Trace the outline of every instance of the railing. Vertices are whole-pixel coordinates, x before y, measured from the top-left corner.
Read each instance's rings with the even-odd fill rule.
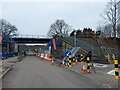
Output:
[[[91,50],[93,50],[91,49],[95,47],[85,42],[78,39],[76,39],[76,45],[87,50],[87,51]],[[64,39],[72,43],[74,43],[74,38],[72,37],[64,37]]]
[[[13,38],[53,38],[45,35],[18,35],[16,36],[10,36]]]
[[[83,41],[76,38],[76,46],[82,48],[80,50],[82,51],[79,51],[86,55],[87,52],[91,50],[93,53],[93,55],[98,56],[99,56],[99,52],[97,48]],[[63,37],[64,40],[71,43],[71,45],[72,43],[74,47],[74,37],[72,37],[68,36],[70,37]]]
[[[70,52],[74,55],[79,51],[80,47],[73,47],[71,51]]]
[[[104,42],[99,39],[100,40],[97,40],[101,50],[103,51],[104,55],[104,56],[109,55],[110,55],[110,58],[112,54],[115,54],[117,57],[117,49],[115,48],[107,48],[104,43]]]

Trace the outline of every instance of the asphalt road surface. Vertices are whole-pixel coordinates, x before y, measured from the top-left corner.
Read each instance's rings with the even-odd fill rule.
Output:
[[[14,66],[3,78],[2,83],[3,88],[104,88],[104,86],[84,76],[77,73],[76,73],[64,68],[62,68],[56,65],[52,66],[50,62],[40,60],[38,57],[32,56],[28,56]]]

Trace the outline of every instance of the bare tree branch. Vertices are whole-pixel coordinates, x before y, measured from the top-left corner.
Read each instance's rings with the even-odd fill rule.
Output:
[[[65,20],[56,20],[55,23],[53,23],[50,27],[49,33],[51,33],[53,35],[57,34],[58,35],[67,34],[66,31],[67,33],[70,29],[70,26],[63,21]]]
[[[105,11],[104,17],[103,15],[101,15],[103,19],[110,23],[110,26],[111,24],[113,29],[110,30],[113,30],[114,35],[113,35],[115,40],[117,33],[117,24],[120,20],[120,15],[119,17],[118,12],[119,8],[118,5],[120,5],[120,1],[118,0],[110,0],[110,2],[108,3],[106,7],[107,7]],[[108,30],[107,28],[106,30]],[[111,32],[112,34],[112,31]]]
[[[0,20],[0,30],[2,33],[2,35],[7,35],[7,36],[11,35],[11,34],[16,32],[17,30],[17,28],[16,27],[5,20],[1,19],[3,20]]]

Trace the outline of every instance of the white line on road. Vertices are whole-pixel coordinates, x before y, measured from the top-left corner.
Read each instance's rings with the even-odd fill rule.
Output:
[[[94,63],[94,66],[97,67],[107,67],[108,65],[96,63]]]
[[[115,70],[112,70],[108,72],[106,73],[110,75],[115,75]],[[120,73],[120,70],[119,71]],[[119,76],[120,76],[120,75],[119,74]]]

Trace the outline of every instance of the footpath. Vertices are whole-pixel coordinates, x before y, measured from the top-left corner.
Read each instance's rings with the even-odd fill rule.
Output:
[[[1,58],[0,61],[0,79],[11,69],[13,65],[21,60],[25,57],[22,53],[21,55],[13,57],[8,58],[3,60]]]
[[[2,89],[2,78],[12,67],[17,61],[18,63],[19,58],[18,60],[18,57],[10,57],[12,58],[4,59],[5,60],[0,59],[0,90]]]
[[[2,78],[11,68],[17,61],[18,63],[18,58],[16,57],[12,57],[7,59],[1,60],[0,58],[0,78]]]

